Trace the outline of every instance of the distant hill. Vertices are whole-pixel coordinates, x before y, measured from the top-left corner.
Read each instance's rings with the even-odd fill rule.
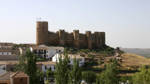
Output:
[[[150,48],[148,49],[136,48],[121,48],[122,51],[123,49],[123,51],[128,53],[132,53],[146,57],[150,58]]]
[[[139,55],[127,53],[123,53],[125,54],[121,54],[123,55],[121,56],[123,60],[122,65],[127,67],[128,65],[128,67],[131,66],[129,67],[133,66],[137,66],[146,65],[150,65],[150,59],[148,59]]]

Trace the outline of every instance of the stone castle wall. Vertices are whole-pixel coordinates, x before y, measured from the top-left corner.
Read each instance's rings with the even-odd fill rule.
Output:
[[[48,45],[61,46],[65,46],[79,48],[86,48],[91,49],[96,48],[100,48],[105,45],[105,32],[97,32],[91,33],[91,31],[86,31],[86,33],[84,34],[79,33],[79,30],[75,30],[71,33],[65,32],[64,30],[60,30],[55,33],[55,32],[48,31],[48,22],[44,21],[39,21],[37,22],[36,37],[36,44],[39,45],[43,44]]]

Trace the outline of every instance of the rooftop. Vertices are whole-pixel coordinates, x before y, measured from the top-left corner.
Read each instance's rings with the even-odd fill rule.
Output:
[[[20,62],[18,61],[0,61],[0,65],[11,65],[18,64]],[[51,64],[49,65],[55,65],[56,63],[51,61],[48,61],[44,62],[37,62],[37,64],[42,64],[47,65]]]
[[[68,54],[69,59],[70,58],[74,58],[78,59],[85,58],[83,57],[78,54]],[[65,54],[59,54],[57,55],[62,56],[62,58],[66,57],[63,55]]]
[[[17,72],[13,74],[10,76],[14,78],[21,77],[28,77],[28,75],[23,72]]]
[[[10,80],[10,76],[15,73],[12,72],[7,72],[1,75],[0,76],[0,80]]]
[[[28,77],[28,75],[23,72],[7,72],[1,75],[0,76],[0,80],[10,80],[11,76],[12,78],[21,77]]]
[[[52,49],[58,49],[63,50],[64,48],[65,47],[60,47],[50,46],[41,45],[37,46],[32,46],[33,49],[45,49],[43,50]]]

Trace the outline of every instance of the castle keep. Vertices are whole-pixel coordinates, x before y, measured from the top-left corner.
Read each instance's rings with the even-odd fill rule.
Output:
[[[55,33],[55,32],[48,31],[48,22],[44,21],[38,21],[36,25],[37,26],[36,33],[36,44],[39,45],[43,44],[47,45],[58,46],[65,46],[79,48],[87,48],[89,49],[100,48],[105,45],[105,32],[97,32],[91,33],[91,31],[86,31],[86,33],[85,34],[79,33],[79,30],[75,30],[71,33],[65,32],[64,30],[60,30]]]

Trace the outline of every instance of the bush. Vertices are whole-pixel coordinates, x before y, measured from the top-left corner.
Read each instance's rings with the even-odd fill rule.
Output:
[[[127,81],[131,83],[132,81],[132,76],[124,76],[120,77],[120,82],[126,83]]]
[[[97,80],[95,80],[96,78],[96,74],[94,72],[90,71],[85,71],[83,72],[82,73],[82,79],[84,80],[89,84],[91,84],[95,82]]]
[[[119,81],[118,78],[117,74],[118,75],[117,65],[114,61],[113,63],[110,63],[105,66],[105,70],[101,73],[100,73],[98,77],[97,76],[96,84],[118,84]]]
[[[80,49],[79,51],[87,54],[91,51],[89,49]]]
[[[144,67],[140,68],[140,72],[138,72],[132,77],[133,81],[133,84],[150,84],[150,68],[149,70],[146,66],[142,66]]]

